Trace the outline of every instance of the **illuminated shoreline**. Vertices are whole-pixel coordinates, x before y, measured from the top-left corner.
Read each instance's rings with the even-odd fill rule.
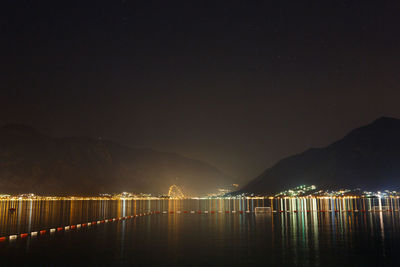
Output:
[[[262,197],[261,196],[255,197],[203,197],[181,198],[150,197],[126,197],[122,198],[118,197],[86,197],[68,196],[64,197],[58,196],[42,196],[28,197],[10,196],[8,197],[0,197],[0,201],[123,201],[146,200],[206,200],[231,200],[238,199],[259,200],[263,200],[267,199],[271,200],[288,199],[357,199],[378,198],[380,197],[375,196],[312,196],[290,197],[272,197],[268,196]],[[399,199],[400,196],[386,196],[381,198],[386,198]]]

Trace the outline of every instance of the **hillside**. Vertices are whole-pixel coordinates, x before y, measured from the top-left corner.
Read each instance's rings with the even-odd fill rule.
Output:
[[[82,195],[95,195],[99,193],[128,191],[137,193],[142,192],[160,194],[166,194],[170,185],[175,184],[180,185],[187,195],[198,196],[214,191],[218,188],[232,183],[229,178],[212,166],[200,161],[187,158],[177,154],[141,149],[134,149],[111,142],[84,137],[64,138],[55,138],[44,135],[32,128],[21,125],[7,125],[0,128],[0,193],[24,193],[31,192],[40,194],[65,195],[71,194]]]
[[[303,184],[314,184],[323,189],[358,188],[369,190],[380,190],[385,189],[400,190],[400,119],[383,117],[370,124],[352,131],[342,139],[326,147],[310,149],[300,154],[283,159],[242,188],[239,193],[273,194],[277,192]]]

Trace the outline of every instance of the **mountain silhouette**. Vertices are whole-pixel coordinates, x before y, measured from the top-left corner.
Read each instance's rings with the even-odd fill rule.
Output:
[[[380,190],[385,189],[400,190],[400,119],[382,117],[368,125],[355,129],[340,140],[324,148],[312,148],[300,154],[284,158],[239,190],[238,193],[271,194],[303,184],[313,184],[322,189],[359,188],[366,190]]]
[[[184,157],[174,153],[160,152],[148,149],[134,149],[105,140],[99,140],[87,137],[56,138],[45,135],[28,126],[13,124],[9,124],[0,128],[0,193],[29,193],[59,195],[94,195],[102,193],[124,192],[166,194],[173,183],[179,185],[186,195],[199,196],[215,191],[220,187],[224,187],[232,183],[231,179],[214,167],[204,162]]]

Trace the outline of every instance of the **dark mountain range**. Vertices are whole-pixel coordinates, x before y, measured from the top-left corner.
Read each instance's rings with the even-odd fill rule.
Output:
[[[379,190],[386,189],[399,190],[400,186],[400,119],[382,117],[369,125],[353,130],[342,139],[324,148],[312,148],[300,154],[285,158],[263,173],[241,189],[239,193],[271,194],[303,184],[314,184],[323,189],[358,188],[369,190]]]
[[[184,192],[189,195],[201,195],[214,191],[219,187],[223,187],[232,183],[228,177],[209,164],[175,154],[143,149],[134,149],[107,141],[84,137],[72,138],[55,138],[44,135],[29,127],[18,125],[6,125],[0,129],[0,193],[25,193],[29,192],[42,194],[63,195],[73,194],[80,195],[92,195],[109,192],[130,192],[161,193],[166,194],[170,185],[176,184],[182,187]]]

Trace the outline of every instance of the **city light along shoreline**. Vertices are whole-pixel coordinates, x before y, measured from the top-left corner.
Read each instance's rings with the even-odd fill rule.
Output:
[[[43,196],[37,195],[26,197],[17,196],[11,195],[6,195],[2,194],[4,195],[0,195],[0,201],[33,201],[37,200],[50,201],[66,201],[70,200],[89,201],[91,200],[96,201],[104,201],[108,200],[112,201],[117,200],[117,201],[124,200],[236,200],[241,200],[245,199],[250,200],[263,200],[268,199],[272,200],[287,199],[293,199],[291,200],[300,199],[377,199],[379,198],[384,199],[388,198],[393,199],[399,199],[400,196],[396,196],[392,195],[379,197],[380,196],[297,196],[278,196],[280,197],[272,196],[239,196],[217,197],[187,197],[183,198],[161,197],[96,197],[74,196]]]
[[[103,193],[96,196],[80,196],[78,195],[62,196],[37,195],[33,193],[15,194],[0,194],[0,200],[9,200],[13,201],[26,200],[44,200],[49,201],[56,200],[161,200],[172,199],[176,200],[193,199],[275,199],[311,199],[358,198],[400,198],[400,193],[396,191],[390,191],[388,190],[372,192],[374,191],[361,191],[361,189],[322,190],[318,190],[315,185],[303,185],[272,195],[250,194],[249,193],[235,194],[234,192],[222,195],[216,196],[195,197],[185,196],[179,187],[173,184],[169,189],[168,195],[156,195],[145,193],[140,193],[138,194],[126,192],[118,193]]]

